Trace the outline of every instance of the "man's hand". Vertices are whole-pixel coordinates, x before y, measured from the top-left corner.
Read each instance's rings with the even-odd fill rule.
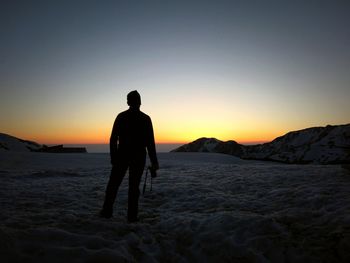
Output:
[[[154,170],[155,170],[155,171],[159,169],[159,167],[158,163],[153,164],[152,162],[152,165],[149,167]]]
[[[148,169],[150,170],[152,178],[158,177],[157,176],[157,172],[156,172],[159,168],[159,167],[158,163],[152,163],[151,167],[150,165]]]

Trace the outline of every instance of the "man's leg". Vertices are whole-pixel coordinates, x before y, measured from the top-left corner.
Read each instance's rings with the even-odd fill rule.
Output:
[[[125,175],[126,171],[128,167],[127,164],[119,164],[113,166],[111,172],[108,184],[106,190],[105,199],[104,203],[103,208],[100,214],[103,217],[108,218],[112,217],[113,211],[113,207],[119,187]]]
[[[128,203],[128,221],[131,222],[135,222],[139,219],[137,219],[138,211],[138,203],[140,192],[139,188],[140,182],[144,169],[145,164],[145,160],[140,160],[140,162],[130,166],[129,169],[129,182]]]

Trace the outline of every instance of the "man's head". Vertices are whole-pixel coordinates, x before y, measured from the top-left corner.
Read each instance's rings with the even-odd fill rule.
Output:
[[[128,93],[127,98],[127,103],[130,107],[135,108],[139,108],[141,104],[141,98],[139,93],[135,90]]]

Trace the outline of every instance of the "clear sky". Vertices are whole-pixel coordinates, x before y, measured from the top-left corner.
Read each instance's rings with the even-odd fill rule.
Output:
[[[121,111],[127,109],[126,96],[129,91],[137,89],[142,97],[141,110],[150,115],[153,122],[157,142],[188,142],[203,136],[227,140],[232,139],[242,143],[268,141],[291,130],[330,124],[350,123],[350,1],[218,1],[42,1],[1,0],[0,22],[0,132],[44,143],[107,143],[115,117]]]

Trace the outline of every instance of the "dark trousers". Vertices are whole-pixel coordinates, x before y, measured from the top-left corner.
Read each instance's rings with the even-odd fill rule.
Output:
[[[142,175],[144,170],[145,162],[145,155],[142,155],[137,158],[126,160],[120,160],[117,165],[113,165],[110,176],[106,191],[105,199],[103,209],[107,213],[113,214],[113,207],[117,194],[120,185],[128,169],[129,169],[129,179],[128,202],[128,220],[133,221],[137,220],[138,208],[138,202],[140,194],[139,186]]]

